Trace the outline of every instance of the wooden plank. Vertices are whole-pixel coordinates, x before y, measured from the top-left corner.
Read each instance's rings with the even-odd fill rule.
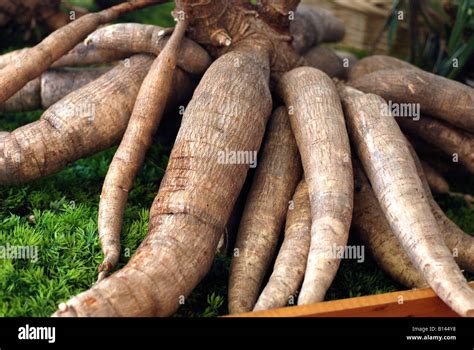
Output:
[[[440,299],[436,295],[430,288],[424,288],[405,291],[400,291],[389,293],[323,302],[311,305],[305,305],[288,307],[270,310],[233,315],[227,317],[456,317],[457,315]],[[474,281],[469,284],[474,288]]]

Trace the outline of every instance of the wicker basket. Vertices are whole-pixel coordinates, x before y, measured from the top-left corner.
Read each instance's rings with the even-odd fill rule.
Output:
[[[346,29],[346,34],[341,44],[364,50],[370,50],[376,41],[379,40],[373,52],[377,54],[388,54],[388,48],[387,33],[385,32],[380,39],[379,37],[390,12],[392,0],[307,0],[303,2],[327,9],[332,12],[344,22]],[[394,44],[393,50],[398,55],[407,55],[409,52],[409,46],[408,41],[402,39],[408,37],[406,28],[402,23],[397,34],[397,39]]]

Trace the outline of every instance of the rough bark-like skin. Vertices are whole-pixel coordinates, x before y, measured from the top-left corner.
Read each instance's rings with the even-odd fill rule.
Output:
[[[311,236],[311,246],[303,285],[297,304],[307,304],[321,301],[334,278],[341,260],[333,257],[334,246],[346,246],[352,213],[353,195],[353,179],[349,143],[342,110],[338,94],[333,82],[325,73],[313,68],[303,67],[292,70],[283,76],[278,87],[279,93],[283,98],[289,111],[291,125],[299,148],[310,195],[312,221]]]
[[[162,51],[169,39],[169,35],[164,35],[164,28],[153,25],[147,25],[135,23],[121,23],[107,26],[99,29],[88,36],[85,41],[88,47],[97,50],[113,50],[131,53],[149,53],[157,55]],[[202,75],[211,63],[211,59],[208,53],[200,46],[191,40],[185,38],[180,46],[177,65],[188,73]]]
[[[266,16],[262,16],[262,6],[253,5],[247,0],[217,0],[213,1],[195,0],[176,0],[176,11],[183,11],[190,21],[189,37],[205,47],[211,55],[217,57],[231,50],[234,44],[244,40],[253,41],[255,46],[261,45],[262,40],[266,42],[262,45],[270,44],[271,48],[270,52],[271,72],[273,80],[278,80],[282,74],[291,69],[304,63],[304,59],[297,53],[291,45],[291,36],[284,23],[270,20]]]
[[[119,60],[129,57],[134,53],[121,51],[111,49],[101,49],[97,48],[93,45],[87,45],[83,43],[80,43],[71,50],[52,64],[51,67],[66,67],[84,65],[102,64]]]
[[[19,60],[22,55],[30,49],[28,48],[24,48],[16,50],[0,55],[0,68],[2,68],[10,64],[15,64],[15,63],[19,64],[20,62]]]
[[[163,316],[172,314],[179,306],[180,296],[186,297],[209,270],[217,245],[249,168],[249,164],[218,164],[219,151],[232,150],[258,151],[263,136],[266,122],[271,112],[271,98],[268,86],[270,73],[268,51],[261,47],[247,46],[243,43],[215,61],[204,75],[186,111],[158,194],[151,209],[149,233],[126,267],[95,285],[89,290],[68,301],[66,311],[57,311],[56,316],[115,316],[119,315],[136,316]],[[234,65],[236,60],[241,63],[238,68]]]
[[[355,182],[354,205],[354,210],[352,224],[352,228],[371,253],[378,265],[392,278],[403,285],[410,288],[415,288],[428,287],[424,278],[413,265],[392,230],[366,177],[359,163],[353,160]]]
[[[41,108],[41,77],[33,80],[29,82],[20,90],[2,104],[0,104],[0,111],[14,112],[29,111]]]
[[[416,167],[405,140],[394,118],[381,116],[381,107],[385,101],[379,96],[364,93],[341,85],[340,92],[344,107],[351,138],[378,200],[392,230],[399,240],[414,265],[440,298],[455,311],[462,316],[474,316],[474,292],[469,286],[454,260],[443,239],[442,234],[433,215],[420,179],[416,172]]]
[[[418,137],[442,150],[452,159],[457,153],[459,162],[465,166],[471,173],[474,173],[474,135],[465,131],[438,120],[424,115],[417,121],[406,118],[396,118],[402,130]],[[453,105],[453,110],[457,107]]]
[[[315,47],[307,51],[303,56],[309,65],[314,68],[321,70],[325,73],[331,77],[335,77],[341,79],[345,79],[347,74],[346,68],[343,65],[343,61],[338,56],[335,52],[328,48],[320,47]]]
[[[75,69],[73,68],[60,68],[49,70],[42,74],[41,79],[41,102],[42,108],[47,108],[54,104],[69,93],[76,90],[98,78],[111,69],[108,67],[100,67],[98,68]]]
[[[407,143],[408,147],[415,162],[416,168],[431,207],[431,209],[443,236],[447,246],[448,246],[460,267],[474,274],[474,237],[464,232],[453,222],[447,217],[434,199],[431,193],[428,181],[423,170],[423,166],[411,144]]]
[[[420,70],[408,69],[396,69],[394,70],[384,70],[371,73],[351,82],[351,86],[368,93],[376,94],[384,98],[385,100],[400,103],[413,103],[420,104],[421,112],[445,121],[453,125],[474,133],[474,89],[468,86],[455,81]]]
[[[263,280],[273,257],[283,225],[289,202],[300,179],[302,172],[301,163],[296,142],[292,133],[287,113],[284,107],[276,109],[269,123],[266,136],[256,171],[239,227],[235,247],[238,251],[238,255],[234,255],[231,265],[229,283],[229,313],[240,313],[247,312],[252,310],[258,297]]]
[[[261,294],[254,308],[254,311],[266,310],[284,306],[288,304],[290,297],[295,295],[303,280],[309,249],[311,238],[311,212],[307,185],[303,179],[297,187],[290,206],[287,212],[285,230],[285,235],[284,240],[280,248],[272,273],[268,282]]]
[[[54,32],[33,48],[25,51],[19,58],[20,64],[11,64],[5,67],[0,70],[0,104],[4,102],[18,91],[30,81],[38,77],[46,70],[50,67],[52,63],[65,54],[99,26],[115,19],[121,14],[136,9],[155,4],[161,2],[158,0],[137,0],[121,4],[103,11],[96,13],[92,13],[85,15]]]
[[[295,14],[294,20],[290,21],[290,31],[293,38],[292,45],[299,53],[304,53],[310,48],[317,45],[322,42],[333,42],[340,41],[344,37],[345,31],[343,22],[329,11],[308,5],[299,5]]]
[[[446,194],[449,193],[450,189],[449,183],[446,180],[441,174],[427,163],[428,162],[421,161],[422,168],[428,182],[429,186],[431,190],[436,193],[442,193]]]
[[[373,55],[364,58],[357,62],[349,72],[348,78],[349,82],[354,81],[370,73],[382,70],[405,69],[409,69],[420,70],[419,68],[407,62],[394,57],[382,55]]]
[[[8,184],[26,182],[58,171],[72,161],[88,156],[113,145],[123,133],[131,113],[134,101],[141,83],[151,63],[151,58],[147,56],[138,56],[133,58],[129,69],[123,65],[118,66],[95,81],[72,93],[48,109],[39,120],[17,129],[2,141],[3,151],[0,155],[0,184]]]
[[[17,112],[30,111],[43,108],[44,110],[71,92],[96,79],[110,69],[103,66],[103,68],[71,69],[73,68],[52,69],[45,72],[38,78],[30,82],[2,105],[0,105],[0,111]]]
[[[0,142],[0,148],[4,148],[0,155],[0,184],[23,183],[58,171],[75,160],[88,156],[107,148],[119,141],[125,130],[140,86],[152,62],[152,58],[145,55],[131,57],[128,66],[121,64],[102,76],[97,80],[70,94],[49,108],[38,121],[16,129]],[[194,85],[182,71],[177,70],[173,87],[173,100],[169,102],[170,106],[182,101],[189,97]],[[89,118],[93,112],[93,118]]]
[[[119,260],[120,250],[120,235],[122,227],[123,216],[127,201],[128,193],[131,189],[135,178],[144,161],[146,153],[152,143],[153,136],[160,123],[167,101],[172,90],[173,78],[178,56],[178,52],[181,42],[186,30],[186,21],[179,21],[164,49],[155,60],[141,86],[127,129],[110,165],[103,186],[99,206],[99,216],[98,220],[99,236],[104,254],[104,259],[99,269],[99,279],[106,277],[110,271],[114,269]]]

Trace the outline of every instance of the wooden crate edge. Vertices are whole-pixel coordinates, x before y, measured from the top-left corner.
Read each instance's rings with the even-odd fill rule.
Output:
[[[453,317],[457,316],[442,300],[438,298],[431,288],[425,288],[421,289],[417,289],[365,296],[323,302],[311,305],[304,305],[287,307],[264,311],[252,312],[225,316],[228,317]],[[474,281],[469,284],[474,288]]]

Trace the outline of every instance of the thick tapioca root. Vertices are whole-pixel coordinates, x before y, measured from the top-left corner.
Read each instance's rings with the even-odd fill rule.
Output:
[[[415,288],[427,287],[427,284],[422,274],[414,267],[405,251],[394,234],[383,212],[366,176],[363,171],[359,162],[353,159],[355,183],[354,206],[352,228],[371,253],[377,264],[392,278],[406,287]]]
[[[298,300],[298,304],[308,304],[323,300],[325,294],[336,274],[340,261],[333,253],[335,247],[344,247],[347,242],[352,213],[353,197],[353,180],[349,142],[340,101],[335,85],[327,75],[315,68],[303,67],[294,69],[283,76],[278,87],[279,94],[283,97],[289,113],[291,124],[301,156],[310,199],[312,220],[311,243],[304,281]]]
[[[384,98],[387,102],[404,103],[412,104],[413,108],[420,109],[422,113],[442,120],[467,131],[474,133],[474,89],[458,82],[417,69],[406,69],[381,70],[370,73],[350,82],[352,86],[363,92],[376,94]]]
[[[264,47],[257,48],[243,42],[214,62],[204,75],[185,111],[180,129],[169,160],[168,166],[150,213],[149,233],[127,265],[121,270],[96,284],[89,290],[69,300],[55,316],[112,316],[116,315],[139,316],[165,316],[174,313],[179,306],[208,271],[214,258],[217,245],[245,179],[249,167],[248,156],[259,149],[271,109],[269,53]],[[241,63],[238,67],[234,66],[236,61]]]
[[[308,190],[306,183],[303,179],[297,187],[294,195],[287,211],[284,240],[280,248],[272,273],[268,282],[258,299],[253,311],[266,310],[284,306],[288,304],[292,298],[296,298],[296,294],[302,283],[304,277],[311,238],[311,214]]]
[[[344,66],[344,61],[332,50],[328,48],[322,47],[314,47],[305,53],[303,57],[304,57],[309,66],[318,69],[322,71],[331,77],[333,77],[341,79],[345,79],[347,75],[347,70]]]
[[[120,64],[94,81],[73,92],[44,112],[40,120],[19,128],[10,133],[0,141],[0,184],[11,184],[24,183],[56,172],[78,159],[89,156],[114,145],[120,140],[126,128],[141,84],[152,62],[152,56],[138,54],[125,63]],[[188,99],[195,86],[192,80],[180,70],[176,70],[173,85],[173,94],[167,106],[171,107]]]
[[[159,55],[170,38],[167,34],[167,30],[158,26],[135,23],[124,23],[111,25],[98,29],[87,37],[84,44],[92,51],[97,50],[111,50],[128,53],[147,53]],[[184,37],[180,46],[177,59],[177,66],[191,74],[202,75],[211,63],[211,59],[208,53],[199,45]]]
[[[454,161],[462,164],[472,173],[474,173],[474,136],[473,134],[452,126],[446,123],[430,117],[423,115],[417,120],[413,120],[408,118],[396,118],[396,119],[403,131],[415,136],[440,149],[449,157]]]
[[[394,57],[382,55],[373,55],[364,58],[357,62],[352,68],[349,72],[348,77],[349,82],[354,81],[370,73],[383,70],[404,69],[412,69],[419,70],[421,69],[407,62]]]
[[[333,15],[330,11],[309,5],[300,4],[298,7],[293,20],[290,21],[290,32],[293,38],[292,43],[297,52],[304,53],[310,48],[317,45],[322,42],[335,42],[343,39],[345,32],[344,23],[338,18]]]
[[[127,129],[110,165],[103,186],[99,206],[99,216],[98,220],[99,236],[104,254],[104,260],[99,269],[99,280],[107,276],[119,261],[120,249],[120,236],[127,199],[135,178],[144,161],[146,153],[152,143],[152,138],[158,127],[163,115],[167,101],[172,91],[173,78],[178,56],[178,51],[187,26],[186,21],[178,21],[171,37],[162,51],[155,60],[143,82],[137,97]]]
[[[417,173],[416,167],[404,137],[394,119],[383,115],[381,106],[386,103],[381,97],[371,94],[366,94],[340,84],[339,86],[351,139],[383,212],[394,233],[414,265],[441,299],[461,316],[474,316],[474,292],[469,286],[444,241],[444,237],[432,212],[422,183]]]
[[[28,83],[19,91],[0,106],[0,111],[13,112],[17,112],[30,111],[38,109],[46,109],[58,101],[65,96],[99,77],[111,68],[106,67],[99,68],[86,68],[82,69],[64,68],[51,69],[43,73],[40,77],[33,80]]]
[[[81,17],[71,22],[67,25],[57,30],[51,34],[36,46],[22,52],[15,60],[15,64],[9,64],[0,70],[0,103],[3,103],[17,92],[30,81],[38,77],[51,66],[51,64],[69,51],[89,34],[102,25],[115,19],[122,14],[134,10],[162,2],[161,0],[138,0],[136,1],[123,3],[97,13],[91,13]]]
[[[278,107],[270,120],[256,171],[239,227],[230,271],[229,286],[229,313],[238,313],[247,312],[252,310],[258,297],[263,280],[273,257],[284,222],[288,204],[301,177],[302,169],[296,142],[293,135],[285,107]]]
[[[433,214],[437,222],[446,243],[456,261],[461,268],[474,274],[474,237],[466,233],[447,217],[434,199],[431,193],[428,181],[421,162],[411,144],[407,142],[408,147],[414,160],[417,172],[421,180],[422,184]]]

